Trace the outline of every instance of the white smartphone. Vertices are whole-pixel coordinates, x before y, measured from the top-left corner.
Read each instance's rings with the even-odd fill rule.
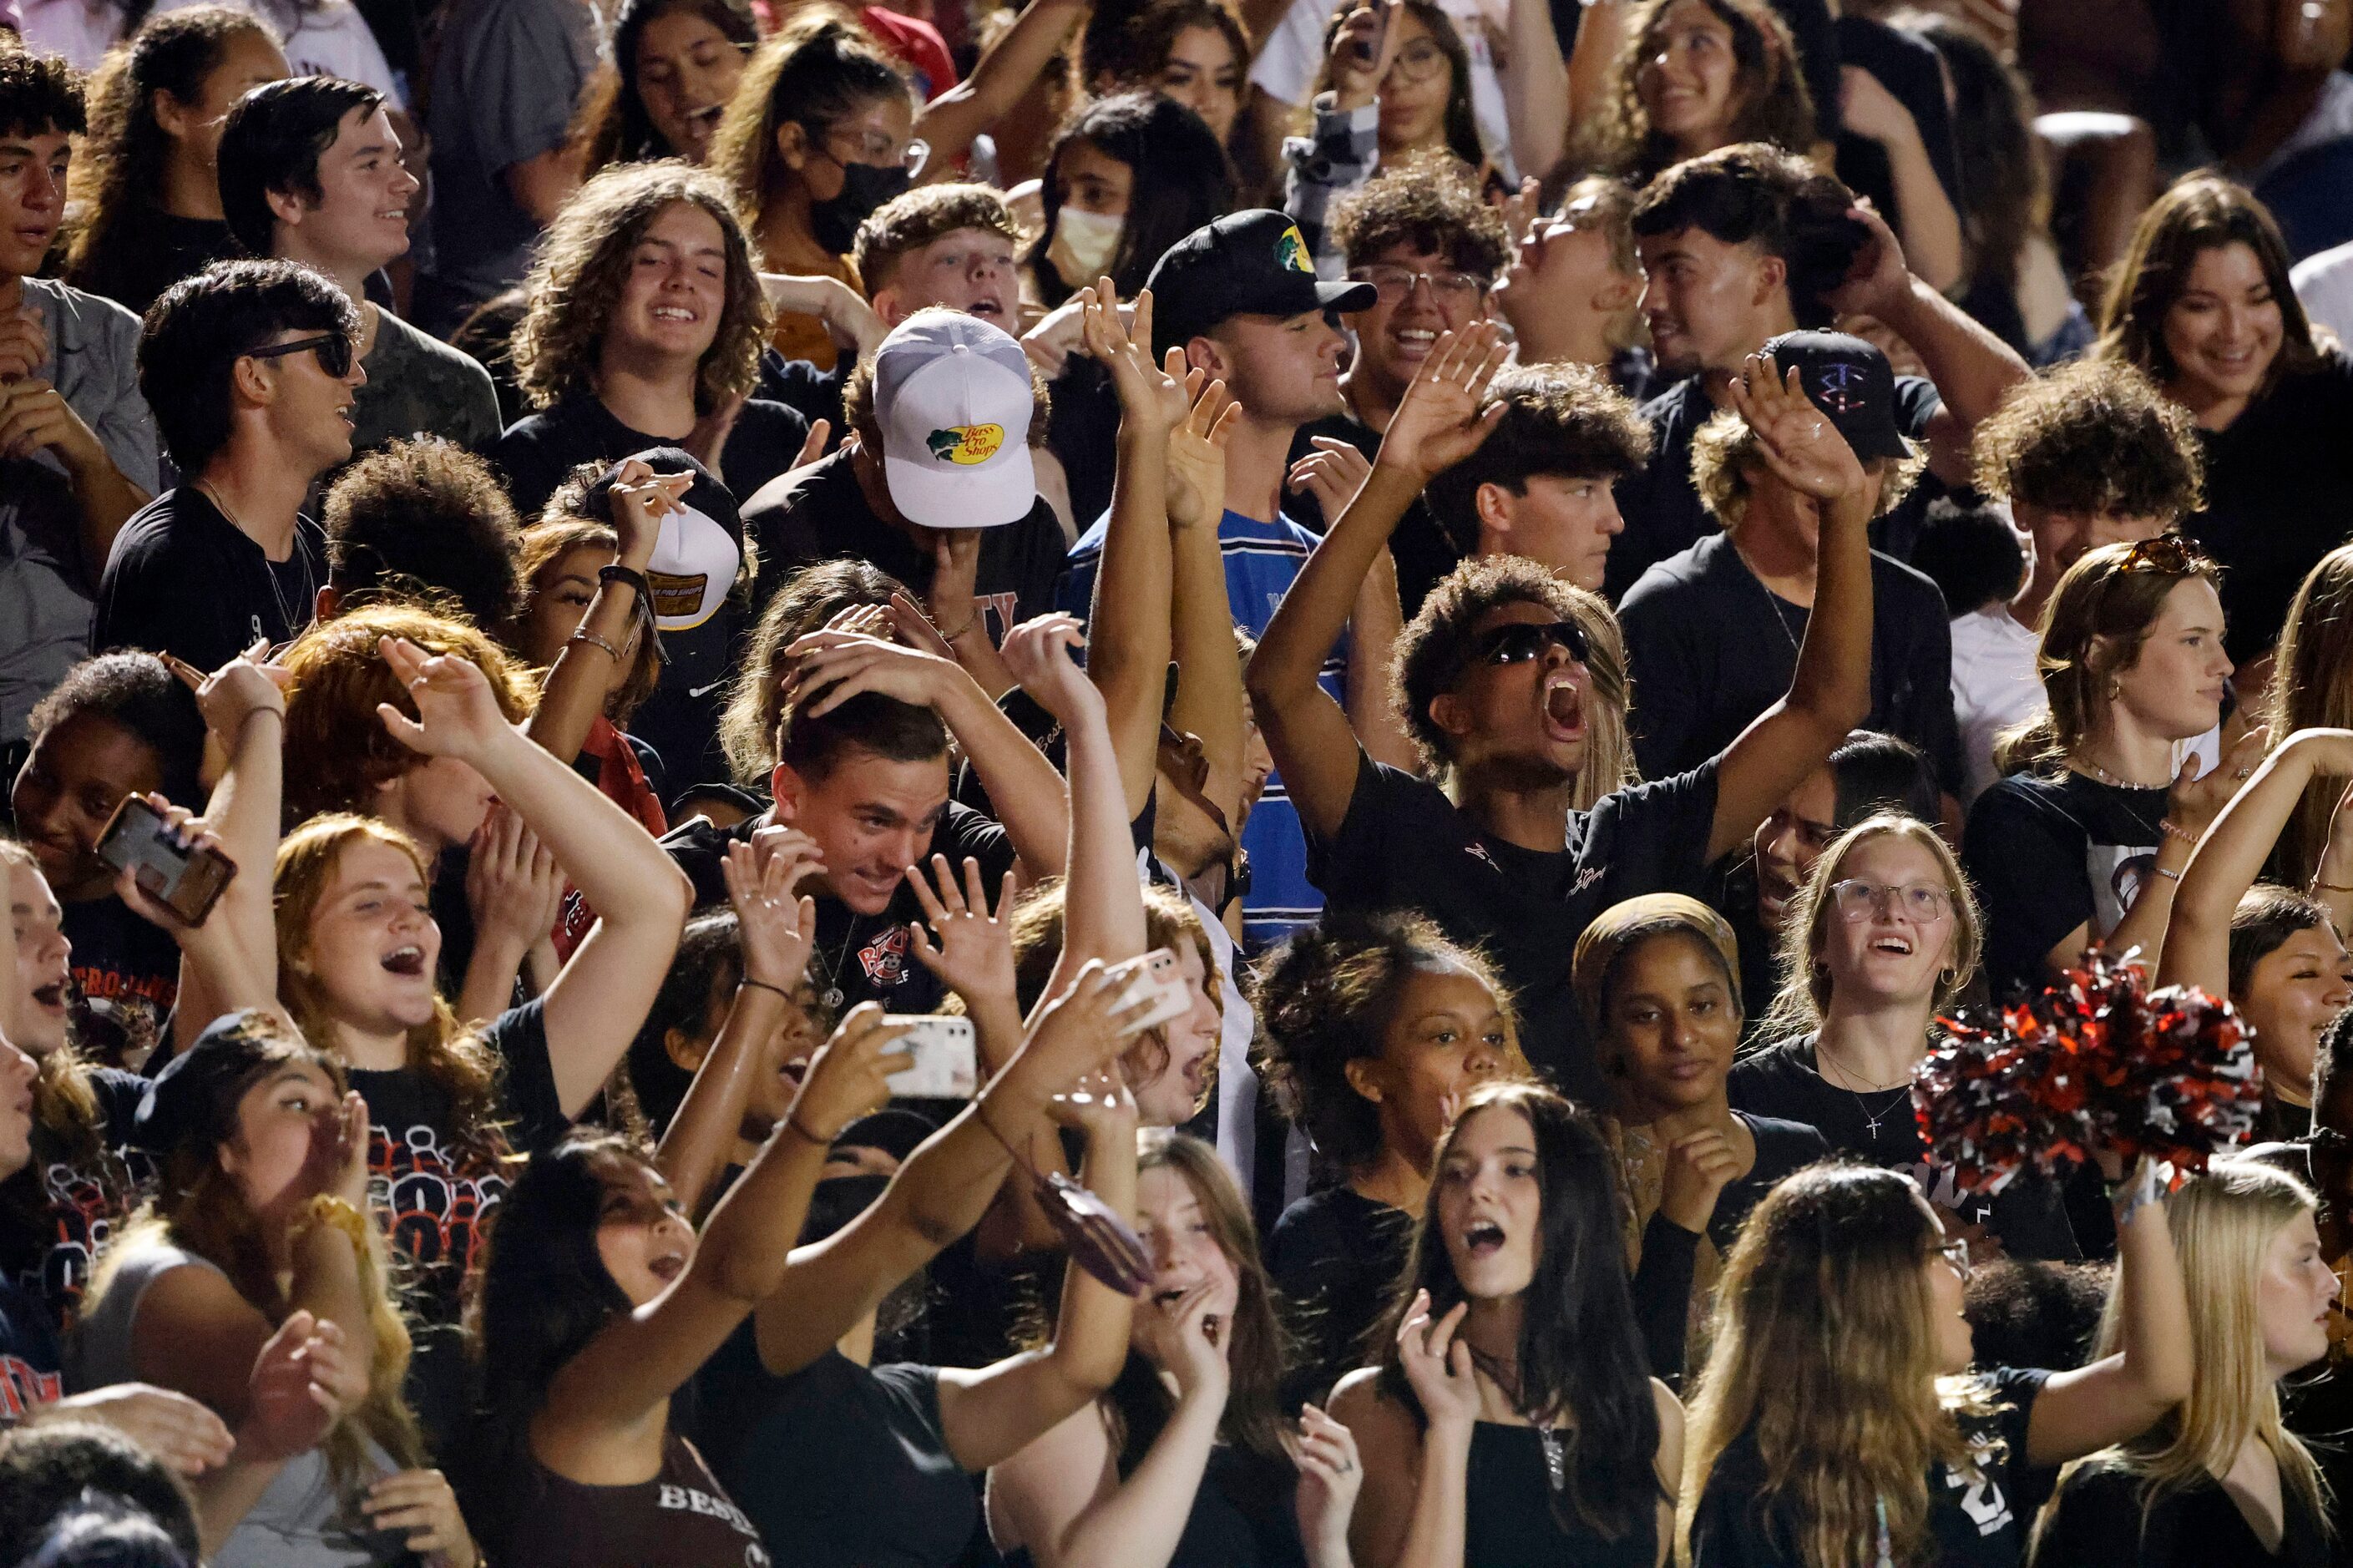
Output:
[[[1191,1007],[1190,993],[1182,976],[1178,961],[1172,949],[1164,947],[1112,967],[1108,973],[1126,981],[1122,993],[1123,1005],[1150,1000],[1149,1010],[1126,1024],[1127,1033],[1134,1034],[1164,1025],[1184,1016]]]
[[[972,1100],[978,1090],[976,1039],[974,1025],[969,1018],[951,1016],[885,1016],[884,1025],[907,1030],[895,1043],[912,1053],[911,1064],[885,1080],[893,1098]]]

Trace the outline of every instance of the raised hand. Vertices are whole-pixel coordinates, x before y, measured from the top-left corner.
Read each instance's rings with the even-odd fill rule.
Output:
[[[1467,1314],[1468,1301],[1460,1302],[1433,1323],[1430,1296],[1426,1289],[1419,1292],[1398,1336],[1401,1363],[1431,1428],[1449,1426],[1465,1434],[1478,1418],[1481,1398],[1468,1343],[1458,1332]]]
[[[1102,693],[1078,667],[1074,654],[1086,644],[1080,624],[1068,615],[1050,614],[1021,623],[1008,636],[1001,656],[1019,684],[1067,731],[1105,710]]]
[[[1760,458],[1778,479],[1820,501],[1832,501],[1860,493],[1866,483],[1862,466],[1845,438],[1802,391],[1795,367],[1782,374],[1770,355],[1753,354],[1729,386],[1734,405],[1757,437]]]
[[[1488,383],[1506,359],[1498,325],[1482,320],[1458,332],[1442,333],[1425,367],[1407,391],[1385,435],[1377,463],[1405,473],[1420,485],[1472,454],[1503,417],[1503,405],[1480,407]]]
[[[195,1477],[227,1463],[237,1446],[225,1423],[211,1409],[185,1394],[141,1382],[111,1385],[36,1407],[27,1421],[87,1420],[101,1423],[127,1436],[175,1472]]]
[[[238,656],[208,675],[170,653],[162,656],[168,668],[191,689],[210,732],[226,748],[234,748],[247,720],[257,711],[270,711],[283,716],[292,676],[284,667],[270,661],[267,638],[258,640]]]
[[[1049,1100],[1048,1114],[1059,1125],[1083,1132],[1092,1139],[1116,1140],[1124,1136],[1132,1142],[1139,1122],[1138,1110],[1121,1073],[1113,1067],[1086,1074]]]
[[[752,843],[733,842],[721,868],[729,901],[736,916],[744,980],[789,994],[801,979],[815,942],[817,920],[814,899],[795,894],[801,880],[822,869],[823,855],[809,836],[789,827],[761,828]]]
[[[696,480],[692,472],[658,473],[642,458],[631,458],[620,464],[608,492],[608,514],[619,539],[618,563],[642,572],[655,552],[663,518],[685,510],[685,498]]]
[[[162,816],[167,835],[181,849],[192,851],[225,851],[221,839],[212,826],[184,807],[174,805],[162,795],[150,792],[142,800]],[[123,869],[115,878],[116,893],[135,913],[165,931],[185,938],[197,928],[191,928],[139,883],[136,867]]]
[[[804,468],[821,458],[826,453],[832,431],[832,422],[820,416],[812,422],[803,443],[790,467],[791,470]]]
[[[1380,88],[1403,44],[1402,29],[1397,25],[1403,9],[1402,0],[1377,0],[1375,5],[1360,5],[1351,12],[1333,36],[1327,60],[1336,109],[1344,113],[1376,102]]]
[[[880,1004],[865,1003],[853,1009],[811,1058],[786,1121],[800,1135],[828,1145],[853,1121],[888,1101],[887,1078],[910,1067],[913,1054],[901,1044],[906,1026],[887,1024]]]
[[[1290,489],[1305,491],[1314,499],[1327,522],[1336,519],[1355,497],[1371,472],[1372,463],[1354,443],[1337,437],[1319,436],[1310,438],[1314,450],[1293,464],[1285,480]]]
[[[963,885],[959,887],[946,856],[934,854],[927,877],[923,866],[910,867],[907,880],[923,911],[924,921],[910,923],[911,944],[918,961],[976,1011],[983,998],[1016,1003],[1016,969],[1010,932],[1010,907],[1018,883],[1015,872],[1004,875],[995,912],[990,910],[978,860],[967,857],[963,865]]]
[[[1884,220],[1865,199],[1849,210],[1847,216],[1862,224],[1870,235],[1854,258],[1843,281],[1824,295],[1824,300],[1838,316],[1868,315],[1884,321],[1900,311],[1910,292],[1912,277],[1899,240]]]
[[[516,731],[502,713],[488,679],[472,663],[453,655],[428,655],[407,638],[380,637],[378,650],[406,689],[420,716],[413,721],[390,703],[378,703],[378,713],[389,732],[409,749],[428,756],[450,756],[471,762]]]
[[[340,1102],[322,1109],[315,1117],[301,1191],[340,1198],[365,1215],[368,1199],[370,1118],[364,1099],[355,1090],[347,1090]]]
[[[1194,399],[1187,415],[1171,428],[1167,451],[1166,505],[1171,526],[1181,530],[1218,524],[1224,511],[1226,450],[1242,413],[1242,405],[1231,398],[1222,379],[1206,381],[1201,371],[1185,372],[1182,349],[1170,349],[1163,366],[1166,378],[1180,379]]]
[[[296,1310],[282,1322],[259,1352],[248,1379],[247,1414],[236,1435],[237,1450],[250,1460],[266,1461],[290,1458],[319,1447],[343,1414],[333,1387],[318,1375],[340,1350],[343,1334],[335,1323],[316,1320],[309,1310]]]
[[[1704,1129],[1676,1140],[1669,1146],[1659,1211],[1680,1228],[1696,1234],[1704,1233],[1724,1188],[1740,1174],[1740,1162],[1726,1133],[1720,1129]]]
[[[939,635],[944,650],[977,624],[981,612],[977,591],[978,560],[982,531],[968,529],[926,529],[915,524],[919,535],[929,532],[934,570],[926,597],[929,618],[952,630]],[[884,623],[895,631],[895,620],[885,607]],[[952,650],[942,655],[953,660]]]
[[[2195,752],[2188,755],[2168,790],[2167,817],[2177,826],[2200,838],[2263,761],[2269,732],[2254,727],[2224,750],[2219,764],[2198,776],[2201,763]]]
[[[1535,238],[1535,231],[1543,216],[1540,193],[1541,184],[1535,176],[1524,176],[1518,189],[1504,199],[1503,208],[1507,241],[1515,250]]]
[[[1222,1405],[1231,1387],[1228,1357],[1230,1325],[1210,1312],[1213,1283],[1205,1279],[1172,1302],[1153,1299],[1137,1304],[1133,1332],[1145,1355],[1176,1380],[1179,1400],[1205,1398]]]
[[[438,1469],[413,1469],[386,1476],[371,1485],[362,1498],[362,1507],[375,1531],[404,1532],[406,1550],[438,1568],[477,1568],[480,1559],[450,1484]]]
[[[785,700],[794,705],[807,700],[807,716],[818,717],[856,695],[871,691],[918,706],[934,706],[940,699],[944,682],[961,674],[953,661],[881,638],[824,630],[800,637],[785,651],[792,665],[784,690]]]
[[[887,606],[880,606],[882,630],[870,635],[889,636],[907,646],[951,661],[955,658],[953,649],[923,608],[903,592],[894,591]]]
[[[1295,1516],[1310,1563],[1347,1563],[1345,1531],[1364,1477],[1357,1447],[1351,1430],[1312,1403],[1303,1405],[1296,1436],[1287,1442],[1299,1474],[1294,1500]]]
[[[1127,978],[1111,974],[1100,960],[1091,960],[1069,986],[1039,1012],[1023,1047],[1008,1071],[1024,1074],[1041,1092],[1041,1099],[1068,1089],[1086,1075],[1104,1069],[1119,1056],[1153,1005],[1150,996],[1126,1001]]]
[[[862,603],[846,605],[828,620],[823,629],[870,637],[889,638],[893,631],[892,618],[886,605]]]
[[[550,936],[562,904],[565,879],[553,854],[521,819],[504,805],[494,805],[476,834],[468,857],[466,885],[468,901],[477,927],[477,942],[504,936],[522,951]]]
[[[1141,290],[1134,303],[1133,326],[1123,325],[1115,285],[1106,276],[1090,289],[1082,290],[1082,333],[1087,351],[1109,372],[1120,402],[1124,421],[1134,421],[1142,429],[1166,431],[1185,419],[1190,404],[1181,357],[1172,357],[1166,366],[1154,363],[1151,352],[1153,307],[1150,290]]]

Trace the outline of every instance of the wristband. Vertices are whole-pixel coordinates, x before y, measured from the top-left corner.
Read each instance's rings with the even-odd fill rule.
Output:
[[[617,582],[626,584],[635,592],[640,603],[650,605],[652,598],[650,585],[644,573],[615,563],[602,567],[597,574],[600,584],[607,585]]]
[[[789,989],[746,976],[741,976],[738,982],[739,989],[745,986],[769,991],[790,1002],[793,994]]]
[[[2168,817],[2161,819],[2158,825],[2159,831],[2166,837],[2176,839],[2194,848],[2199,841],[2198,837],[2180,827]]]
[[[580,644],[600,648],[611,657],[617,666],[624,662],[624,657],[620,649],[605,638],[588,631],[584,628],[574,632],[567,639],[567,644]]]

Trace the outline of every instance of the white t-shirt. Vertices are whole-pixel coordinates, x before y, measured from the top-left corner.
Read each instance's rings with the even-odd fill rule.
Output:
[[[324,0],[305,10],[280,0],[156,0],[151,16],[199,4],[221,3],[259,16],[279,34],[293,74],[333,76],[374,88],[404,109],[406,96],[368,26],[351,0]],[[81,70],[93,69],[118,37],[122,10],[104,0],[18,0],[25,40],[36,48],[62,55]]]
[[[1458,29],[1471,61],[1472,110],[1482,148],[1509,182],[1519,178],[1512,157],[1508,114],[1496,58],[1506,36],[1507,0],[1437,0]],[[1264,41],[1248,79],[1273,98],[1297,108],[1306,106],[1325,55],[1324,30],[1335,10],[1352,8],[1353,0],[1295,0]]]
[[[2311,322],[2329,328],[2343,341],[2353,344],[2353,241],[2313,255],[2297,263],[2291,271],[2291,284]]]

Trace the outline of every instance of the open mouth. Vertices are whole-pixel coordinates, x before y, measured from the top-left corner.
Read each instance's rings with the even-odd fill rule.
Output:
[[[30,993],[32,999],[46,1011],[62,1013],[66,1008],[67,982],[61,980],[36,989]]]
[[[1440,334],[1429,329],[1408,328],[1394,330],[1391,334],[1392,341],[1400,356],[1411,358],[1426,357],[1434,346]]]
[[[654,320],[691,324],[700,319],[695,312],[684,307],[669,305],[657,305],[652,308],[650,314]]]
[[[1915,951],[1915,945],[1911,939],[1899,933],[1890,932],[1875,937],[1870,944],[1870,950],[1874,952],[1906,957],[1912,955]]]
[[[687,1261],[683,1255],[676,1254],[666,1254],[650,1260],[648,1267],[650,1272],[666,1284],[673,1282],[682,1274]]]
[[[381,960],[381,965],[386,972],[407,978],[420,977],[425,972],[425,956],[421,947],[411,944],[395,950]]]
[[[1583,729],[1580,696],[1573,679],[1564,673],[1558,673],[1547,679],[1544,699],[1546,727],[1555,739],[1565,741],[1581,738]]]
[[[966,309],[966,313],[979,319],[999,321],[1005,318],[1005,309],[1001,303],[994,300],[979,300],[972,302]]]
[[[1474,1258],[1484,1258],[1498,1253],[1504,1245],[1505,1237],[1503,1228],[1492,1220],[1472,1220],[1466,1227],[1463,1236],[1463,1248]]]
[[[685,122],[691,129],[705,133],[715,130],[726,106],[723,101],[689,110],[683,117]]]

